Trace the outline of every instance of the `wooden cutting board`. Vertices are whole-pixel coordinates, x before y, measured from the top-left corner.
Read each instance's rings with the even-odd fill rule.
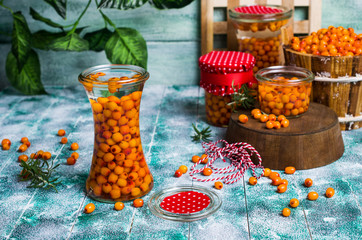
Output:
[[[267,129],[264,123],[252,118],[250,111],[243,110],[232,114],[227,131],[226,139],[229,143],[242,142],[246,142],[252,145],[260,154],[263,160],[263,166],[268,168],[281,170],[288,166],[293,166],[297,169],[308,169],[323,166],[338,160],[343,154],[344,150],[344,146],[339,125],[338,118],[334,111],[323,105],[315,103],[311,103],[307,112],[299,118],[294,118],[290,119],[290,124],[288,128],[274,129]],[[250,120],[244,125],[238,121],[239,114],[246,114]]]

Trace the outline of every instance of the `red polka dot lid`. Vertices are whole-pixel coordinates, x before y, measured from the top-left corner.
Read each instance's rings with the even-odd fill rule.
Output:
[[[208,73],[225,74],[231,73],[246,72],[252,69],[255,64],[255,60],[254,56],[248,53],[241,52],[235,51],[213,51],[209,53],[200,57],[199,60],[199,66],[201,71],[210,72]]]
[[[236,12],[250,14],[271,14],[283,12],[284,11],[278,8],[266,6],[258,5],[253,5],[251,6],[244,6],[238,7],[234,9]]]
[[[255,64],[255,60],[254,56],[248,53],[241,52],[235,51],[213,51],[209,53],[200,57],[199,60],[199,66],[201,71],[200,86],[204,88],[208,92],[215,95],[222,96],[233,94],[234,92],[233,86],[237,91],[243,83],[255,82],[252,70]]]

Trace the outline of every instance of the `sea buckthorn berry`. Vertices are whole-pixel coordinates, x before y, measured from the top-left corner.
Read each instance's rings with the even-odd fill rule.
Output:
[[[256,185],[257,183],[257,179],[254,177],[250,177],[249,180],[249,184],[252,185]]]
[[[271,122],[276,121],[276,115],[274,114],[270,114],[268,117],[270,122],[271,121],[273,121]]]
[[[137,208],[142,207],[144,203],[142,199],[135,199],[133,202],[133,206]]]
[[[202,164],[206,164],[208,161],[208,156],[206,154],[202,154],[200,158],[202,159],[201,162]]]
[[[266,124],[266,128],[270,129],[274,128],[274,123],[271,121],[267,121]]]
[[[263,115],[262,114],[261,112],[257,112],[253,115],[254,119],[261,119],[259,118]]]
[[[7,145],[11,146],[11,141],[8,139],[3,139],[1,143],[2,146]]]
[[[272,179],[272,185],[277,186],[281,184],[282,180],[280,177],[274,177],[276,178]]]
[[[19,163],[21,161],[27,162],[26,161],[28,160],[28,156],[26,155],[20,155],[18,158]]]
[[[65,137],[63,137],[60,142],[63,144],[66,144],[68,141],[69,140]]]
[[[71,150],[78,150],[79,149],[79,145],[75,142],[71,144]]]
[[[280,177],[279,173],[275,172],[271,172],[269,175],[269,178],[272,180],[277,177]]]
[[[273,128],[278,129],[282,128],[281,127],[281,125],[279,121],[274,121],[273,124]]]
[[[123,202],[116,202],[114,205],[114,209],[118,211],[123,210],[125,205],[124,204]]]
[[[264,168],[264,175],[265,177],[269,177],[271,172],[271,169],[267,168]]]
[[[288,185],[288,181],[286,179],[282,179],[281,181],[281,185],[282,184]]]
[[[334,196],[335,192],[336,191],[332,188],[329,188],[327,189],[325,194],[327,198],[330,198]]]
[[[188,169],[187,166],[183,165],[182,164],[179,168],[179,169],[184,175],[186,173]]]
[[[3,150],[9,150],[10,149],[10,145],[6,144],[3,144],[2,147]]]
[[[311,187],[313,184],[313,180],[309,178],[305,179],[304,185],[307,187]]]
[[[101,113],[103,111],[103,107],[99,102],[95,102],[92,104],[92,108],[95,113]]]
[[[66,133],[64,129],[60,129],[59,131],[58,129],[58,136],[65,136]]]
[[[264,123],[268,121],[269,119],[268,115],[265,114],[261,115],[261,117],[259,119],[260,122]]]
[[[176,176],[174,177],[181,177],[183,174],[181,170],[179,168],[178,170],[176,170],[174,175]]]
[[[45,152],[42,154],[42,158],[45,160],[49,160],[51,157],[51,153],[49,152]]]
[[[280,122],[281,124],[281,126],[285,128],[289,126],[289,120],[288,119],[284,119]]]
[[[25,144],[25,143],[29,141],[30,140],[26,137],[22,137],[20,142]]]
[[[76,159],[72,158],[74,157],[70,157],[68,158],[67,159],[67,164],[70,165],[74,165],[76,163]]]
[[[290,200],[289,205],[294,208],[298,207],[299,205],[299,200],[295,198],[294,198]]]
[[[285,168],[285,173],[288,174],[294,174],[296,170],[295,167],[291,166],[289,166]]]
[[[29,141],[24,142],[24,144],[29,148],[31,146],[31,142]]]
[[[93,212],[95,209],[95,205],[92,203],[90,203],[86,205],[84,209],[84,212],[88,214]]]
[[[278,184],[277,191],[279,193],[283,193],[287,191],[287,185],[285,184],[280,184],[279,186]]]
[[[77,152],[73,152],[71,155],[71,157],[73,157],[76,161],[79,157],[79,154]]]
[[[282,211],[282,215],[285,217],[289,217],[291,213],[291,212],[289,208],[284,208]]]
[[[205,168],[203,171],[203,175],[208,176],[210,176],[212,173],[213,172],[211,168]]]
[[[283,115],[279,115],[277,118],[278,121],[280,122],[285,119],[287,118]]]
[[[248,122],[248,117],[244,114],[242,114],[238,116],[238,120],[242,123],[244,123]]]
[[[28,149],[27,145],[23,144],[19,146],[18,151],[20,152],[24,152]]]
[[[258,112],[259,113],[261,113],[261,110],[259,109],[254,109],[251,111],[251,115],[254,116],[254,114]]]
[[[223,188],[223,183],[219,181],[216,181],[214,184],[215,188],[220,190],[221,189]]]
[[[318,199],[319,196],[317,192],[309,192],[307,196],[308,200],[314,201]]]
[[[199,156],[195,155],[192,157],[192,162],[196,163],[200,161],[201,158]]]

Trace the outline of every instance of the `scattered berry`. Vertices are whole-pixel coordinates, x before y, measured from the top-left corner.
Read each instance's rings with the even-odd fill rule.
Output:
[[[285,184],[280,184],[277,188],[277,192],[279,193],[283,193],[287,191],[287,185]]]
[[[206,154],[202,154],[201,157],[202,161],[201,162],[202,164],[206,164],[208,161],[208,156]]]
[[[269,119],[268,115],[263,114],[263,115],[260,116],[259,121],[263,123],[267,122]]]
[[[317,192],[309,192],[307,198],[312,201],[313,201],[317,200],[319,196]]]
[[[67,164],[70,165],[74,165],[76,163],[76,159],[72,158],[74,157],[69,157],[67,160]]]
[[[267,121],[266,124],[266,128],[270,129],[274,128],[274,123],[271,121]]]
[[[257,179],[254,177],[250,177],[249,180],[249,184],[252,185],[256,185],[257,183]]]
[[[199,156],[195,155],[192,157],[192,162],[196,163],[199,162],[200,158]]]
[[[210,176],[212,173],[213,172],[211,168],[205,168],[203,171],[203,175],[208,176]]]
[[[221,189],[223,188],[223,183],[219,181],[218,181],[214,183],[215,188],[220,190]]]
[[[84,212],[88,214],[93,212],[95,209],[95,205],[92,203],[90,203],[86,205],[84,209]]]
[[[187,166],[183,165],[182,164],[179,168],[179,169],[184,175],[186,173],[188,169]]]
[[[280,177],[279,173],[275,172],[271,172],[269,175],[269,178],[272,180],[277,177]]]
[[[313,183],[312,179],[308,178],[304,180],[306,181],[304,183],[306,187],[310,187],[314,184]]]
[[[59,130],[58,131],[58,136],[65,136],[66,133],[65,130],[61,129]]]
[[[21,161],[27,162],[26,161],[28,160],[28,156],[26,155],[20,155],[18,158],[19,163]]]
[[[181,177],[183,174],[180,169],[179,169],[175,171],[175,177]]]
[[[241,123],[245,123],[248,122],[248,117],[244,114],[240,114],[242,115],[239,115],[238,119]]]
[[[282,180],[280,177],[276,177],[272,179],[272,185],[277,186],[281,184]]]
[[[124,205],[125,206],[123,202],[116,202],[114,205],[115,210],[119,211],[124,209]]]
[[[281,181],[281,185],[282,184],[288,185],[288,181],[286,179],[282,179]]]
[[[285,217],[289,217],[291,213],[291,212],[289,208],[284,208],[282,211],[282,215]]]
[[[267,168],[265,168],[264,171],[264,175],[265,177],[269,177],[271,172],[271,169]]]
[[[78,150],[79,149],[79,145],[75,142],[71,144],[71,150]]]
[[[42,154],[42,158],[45,160],[49,160],[51,157],[51,153],[49,152],[45,152]]]
[[[26,137],[22,137],[20,142],[25,144],[25,143],[29,141],[30,140]]]
[[[3,139],[1,143],[2,146],[7,145],[11,146],[11,141],[8,139]]]
[[[65,137],[63,137],[60,142],[63,144],[66,144],[68,141],[69,140]]]
[[[27,145],[23,144],[19,146],[18,151],[20,152],[24,152],[28,149]]]
[[[137,208],[142,207],[144,203],[145,202],[141,199],[135,199],[133,202],[133,206]]]
[[[285,168],[285,173],[288,174],[294,174],[296,170],[295,167],[291,166],[289,166]]]
[[[76,161],[79,157],[79,154],[77,152],[73,152],[71,155],[71,157],[73,157]]]
[[[327,198],[330,198],[334,196],[335,192],[336,191],[332,188],[329,188],[327,189],[325,194]]]

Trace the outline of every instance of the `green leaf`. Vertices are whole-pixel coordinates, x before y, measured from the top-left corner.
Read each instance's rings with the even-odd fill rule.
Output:
[[[120,64],[127,64],[136,65],[147,69],[147,47],[146,42],[142,36],[137,30],[129,28],[117,28],[111,37],[107,42],[105,48],[106,55],[111,63]]]
[[[89,49],[95,51],[101,51],[105,49],[106,42],[108,41],[112,34],[113,33],[106,28],[103,28],[103,29],[96,31],[88,33],[84,35],[84,39],[88,41],[89,43]]]
[[[148,0],[149,3],[156,8],[161,9],[179,8],[182,8],[186,6],[192,2],[194,1],[192,0]]]
[[[22,69],[19,69],[15,55],[11,52],[8,54],[6,62],[6,73],[7,77],[12,85],[17,89],[23,93],[28,95],[39,94],[44,94],[46,93],[43,86],[41,82],[40,65],[38,56],[36,52],[31,49],[29,53],[25,63]]]
[[[72,34],[62,37],[55,39],[49,46],[50,49],[57,51],[85,51],[89,49],[89,42],[83,39],[76,33],[72,33]]]
[[[52,27],[63,29],[64,27],[64,26],[54,22],[51,20],[42,16],[32,8],[30,6],[30,14],[33,18],[33,19],[43,22],[48,25]]]
[[[101,0],[99,4],[98,3],[98,8],[116,8],[122,10],[132,9],[137,8],[143,5],[148,1],[146,0]]]
[[[66,19],[66,10],[67,0],[43,0],[47,3],[51,5],[60,16],[64,19]]]
[[[31,34],[26,21],[24,17],[21,13],[22,12],[17,12],[13,14],[13,23],[12,42],[12,46],[11,50],[16,59],[19,69],[21,69],[25,63],[26,59],[27,61],[28,54],[31,49]]]

